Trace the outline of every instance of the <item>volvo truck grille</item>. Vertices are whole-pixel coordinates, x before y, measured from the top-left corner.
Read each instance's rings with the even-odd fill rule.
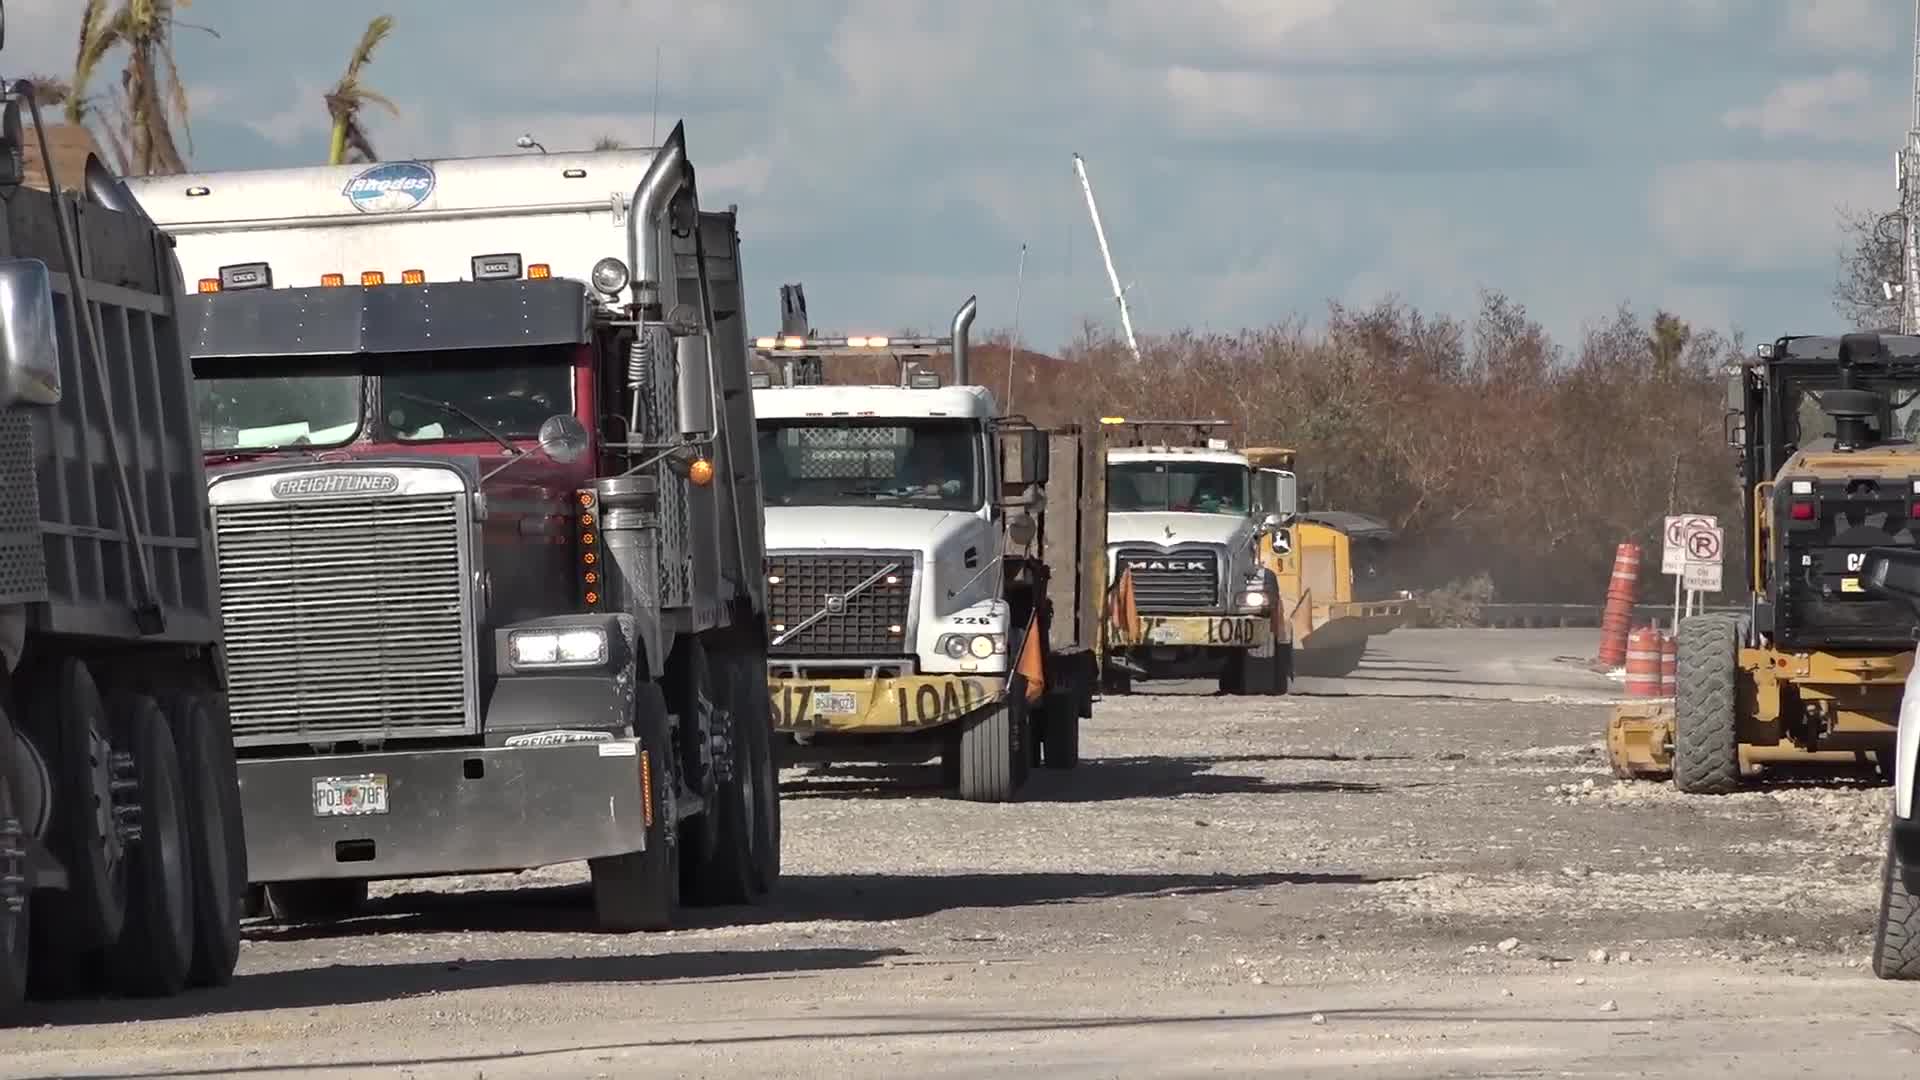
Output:
[[[466,584],[468,559],[463,496],[435,495],[224,505],[214,507],[234,735],[239,745],[318,743],[464,734],[478,729],[470,694],[474,662]]]
[[[908,655],[914,562],[911,552],[892,554],[775,554],[770,556],[769,609],[773,640],[768,653],[776,657],[887,657]]]
[[[1205,549],[1189,549],[1169,553],[1147,549],[1122,547],[1116,555],[1115,573],[1131,569],[1136,609],[1143,613],[1179,614],[1211,611],[1222,606],[1218,553]]]

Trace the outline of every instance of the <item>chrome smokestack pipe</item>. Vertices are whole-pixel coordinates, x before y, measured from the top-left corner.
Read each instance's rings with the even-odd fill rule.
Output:
[[[629,218],[629,260],[633,270],[633,290],[636,303],[657,308],[663,301],[664,280],[670,260],[655,229],[675,198],[686,185],[688,172],[682,120],[676,123],[669,136],[660,146],[636,188]]]
[[[976,315],[977,297],[970,296],[955,314],[952,324],[953,379],[955,385],[970,385],[968,379],[969,342],[968,333]]]

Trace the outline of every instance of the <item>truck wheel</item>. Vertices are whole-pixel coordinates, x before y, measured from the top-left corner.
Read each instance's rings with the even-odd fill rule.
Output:
[[[1005,697],[965,722],[958,737],[958,793],[961,799],[976,802],[1004,802],[1012,800],[1019,788],[1027,750],[1025,745],[1026,711],[1024,680],[1017,677],[1012,680]]]
[[[1292,674],[1292,645],[1270,641],[1264,646],[1240,654],[1240,667],[1239,694],[1261,696],[1279,696],[1288,693]]]
[[[27,842],[18,813],[12,777],[7,769],[0,769],[0,874],[5,878],[0,883],[0,1024],[6,1023],[25,999],[29,974],[30,910],[24,874]],[[0,699],[0,746],[11,746],[13,737],[12,723],[4,702]]]
[[[1115,696],[1124,696],[1132,693],[1132,673],[1124,668],[1109,664],[1102,671],[1102,684],[1104,693]]]
[[[1050,696],[1039,738],[1033,740],[1037,746],[1044,742],[1044,766],[1049,769],[1068,770],[1077,767],[1079,760],[1080,719],[1076,702],[1070,694],[1056,694]]]
[[[753,883],[756,894],[771,892],[781,872],[781,807],[778,766],[774,760],[772,741],[772,713],[766,679],[766,664],[763,654],[753,650],[740,657],[736,685],[740,693],[735,705],[736,738],[745,733],[754,787]]]
[[[716,687],[705,646],[697,637],[682,637],[672,651],[664,678],[660,682],[667,712],[672,715],[675,737],[668,743],[679,756],[674,763],[675,774],[686,778],[688,786],[698,790],[705,752],[698,734],[699,713],[725,708],[725,698]],[[708,791],[705,801],[705,812],[680,822],[677,846],[682,877],[681,892],[686,899],[697,903],[706,865],[719,856],[718,812],[722,799],[717,791]]]
[[[69,888],[56,903],[46,904],[40,929],[59,952],[78,952],[104,947],[119,938],[128,909],[124,849],[111,804],[114,772],[107,710],[88,668],[77,659],[60,657],[39,665],[22,688],[26,729],[44,755],[53,787],[47,843],[69,873]],[[44,959],[56,969],[67,965],[51,956],[36,956],[36,969]]]
[[[1691,794],[1727,794],[1739,789],[1740,780],[1738,749],[1738,642],[1736,622],[1716,615],[1705,615],[1681,620],[1677,643],[1673,773],[1676,789]]]
[[[740,702],[740,666],[728,654],[709,655],[698,640],[688,639],[681,704],[690,709],[707,710],[710,724],[725,731],[731,779],[719,780],[720,761],[716,760],[705,812],[685,825],[681,838],[697,840],[686,844],[682,864],[682,896],[701,906],[744,904],[753,899],[755,871],[756,796],[751,748],[745,726],[733,710]],[[696,727],[682,726],[684,737],[698,738]],[[704,687],[696,698],[690,687]]]
[[[138,694],[121,694],[109,706],[117,742],[131,756],[138,799],[137,812],[128,816],[139,828],[127,856],[128,904],[124,930],[106,954],[111,985],[122,994],[144,997],[172,996],[184,989],[194,958],[195,932],[194,861],[188,835],[192,828],[177,752],[163,712],[153,698]]]
[[[1242,650],[1234,650],[1226,656],[1217,679],[1217,686],[1220,693],[1227,695],[1239,695],[1245,693],[1246,670],[1248,665],[1247,653]]]
[[[201,987],[224,985],[231,981],[240,948],[240,908],[248,886],[244,835],[240,813],[236,763],[225,711],[198,694],[186,693],[171,696],[164,706],[178,751],[188,813],[187,834],[193,881],[194,949],[190,985]]]
[[[654,824],[646,831],[646,850],[588,860],[598,928],[608,932],[663,931],[673,929],[681,888],[680,854],[674,808],[677,783],[666,705],[656,686],[653,692],[637,694],[634,730],[646,755],[651,779]]]
[[[1872,968],[1878,978],[1891,980],[1920,980],[1920,899],[1908,887],[1908,868],[1902,863],[1890,836],[1882,870],[1882,891],[1872,955]]]
[[[358,915],[368,900],[368,882],[363,879],[340,878],[270,883],[264,887],[268,912],[273,920],[280,923],[320,923],[340,921]]]

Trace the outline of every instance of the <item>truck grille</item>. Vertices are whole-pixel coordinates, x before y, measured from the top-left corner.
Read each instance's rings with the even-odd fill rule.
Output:
[[[908,632],[915,567],[911,552],[878,555],[780,554],[770,555],[769,612],[775,643],[769,648],[769,655],[792,657],[886,657],[907,655],[910,651]],[[880,578],[841,605],[841,610],[827,614],[784,641],[781,636],[877,574]]]
[[[1116,579],[1121,570],[1131,570],[1136,608],[1139,612],[1173,614],[1207,612],[1221,607],[1218,552],[1207,549],[1185,549],[1172,552],[1123,547],[1117,551],[1114,564]]]
[[[467,619],[462,501],[451,495],[229,505],[214,507],[234,735],[239,745],[377,740],[467,733],[473,658]]]

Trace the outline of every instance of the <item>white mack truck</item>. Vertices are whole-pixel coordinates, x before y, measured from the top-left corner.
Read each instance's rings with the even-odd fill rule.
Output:
[[[777,723],[794,760],[925,760],[938,754],[948,783],[966,800],[1003,802],[1016,796],[1034,765],[1071,770],[1078,762],[1079,721],[1089,715],[1098,666],[1101,540],[1097,441],[1074,426],[1050,431],[1000,413],[988,389],[968,383],[968,331],[977,307],[971,298],[957,311],[950,338],[816,337],[805,327],[804,294],[785,287],[785,332],[755,342],[775,371],[754,375],[769,555],[769,688]],[[899,365],[894,385],[823,385],[825,359],[890,358]],[[950,350],[953,357],[953,386],[915,362]]]
[[[1131,420],[1108,416],[1101,425],[1119,433],[1106,455],[1109,600],[1105,686],[1112,693],[1129,693],[1133,677],[1203,674],[1217,677],[1221,691],[1233,694],[1286,694],[1291,680],[1293,643],[1276,573],[1263,557],[1268,550],[1283,556],[1288,550],[1293,474],[1277,470],[1254,470],[1246,456],[1209,432],[1226,424],[1216,420]],[[1150,429],[1180,433],[1150,439]]]

